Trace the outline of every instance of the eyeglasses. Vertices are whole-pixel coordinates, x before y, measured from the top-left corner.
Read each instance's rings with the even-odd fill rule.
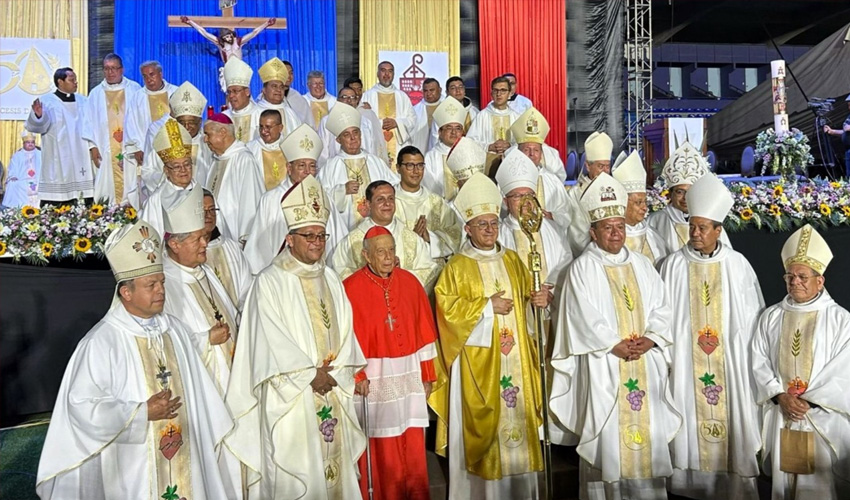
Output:
[[[513,193],[515,194],[506,195],[505,198],[510,199],[517,199],[525,197],[532,197],[535,195],[532,193]]]
[[[818,275],[804,275],[792,274],[784,274],[783,277],[786,283],[790,284],[797,281],[802,282],[807,282],[809,279],[818,277]]]
[[[501,95],[505,94],[509,92],[509,89],[492,89],[491,92],[492,94],[497,95]]]
[[[304,238],[308,243],[314,243],[318,241],[325,242],[329,238],[329,234],[325,233],[310,233],[304,234],[302,233],[292,232],[289,234],[300,236]]]
[[[490,222],[482,221],[478,223],[474,224],[466,224],[469,226],[477,229],[483,231],[489,228],[493,230],[497,230],[500,224],[498,220],[494,220]]]
[[[347,101],[353,101],[357,99],[357,97],[356,95],[350,96],[346,95],[342,95],[337,97],[338,100]]]
[[[209,216],[216,215],[216,211],[217,212],[221,209],[217,208],[212,208],[208,209],[204,209],[204,212],[205,216]]]
[[[404,168],[409,171],[416,170],[424,170],[426,165],[425,163],[416,163],[407,162],[403,163],[399,164]]]
[[[191,162],[189,165],[185,164],[174,166],[168,166],[167,164],[166,168],[170,171],[175,172],[175,171],[188,172],[192,170],[192,167]]]

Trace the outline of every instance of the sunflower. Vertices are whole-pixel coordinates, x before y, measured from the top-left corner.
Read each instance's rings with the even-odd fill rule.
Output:
[[[832,188],[837,189],[841,187],[841,183],[840,182],[832,181],[830,184]]]
[[[52,254],[54,250],[54,248],[53,244],[49,243],[46,242],[41,245],[41,250],[44,256],[49,258]]]
[[[825,203],[821,203],[819,207],[819,210],[821,214],[825,217],[829,217],[831,214],[831,208],[827,205]]]
[[[87,238],[83,237],[79,238],[75,241],[74,247],[77,252],[85,252],[89,250],[92,246],[91,241]]]
[[[100,218],[103,214],[104,207],[103,206],[98,204],[93,204],[90,210],[90,215],[92,219]]]
[[[752,188],[748,186],[744,186],[741,190],[741,195],[745,197],[747,197],[751,196],[753,192]]]
[[[750,220],[753,218],[754,212],[749,208],[744,208],[740,213],[742,219],[746,221]]]
[[[5,255],[7,248],[7,246],[5,242],[0,242],[0,256]]]
[[[773,204],[769,207],[768,213],[773,216],[775,217],[779,217],[781,215],[781,211],[779,207],[777,205]]]
[[[126,207],[124,212],[126,217],[131,220],[136,218],[137,214],[136,210],[131,206],[127,206],[129,207]]]
[[[842,206],[841,209],[844,216],[850,218],[850,206]]]
[[[660,196],[664,198],[667,198],[669,194],[669,190],[667,189],[665,189],[660,192]]]
[[[784,191],[783,187],[779,185],[775,187],[773,191],[773,195],[776,197],[779,197],[783,195]]]
[[[26,205],[21,208],[21,214],[26,218],[33,218],[37,217],[40,213],[40,209],[29,205]]]

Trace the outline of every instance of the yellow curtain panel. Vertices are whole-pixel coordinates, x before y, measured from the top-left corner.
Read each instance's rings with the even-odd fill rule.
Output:
[[[456,76],[460,71],[460,17],[459,0],[432,0],[424,1],[402,0],[360,0],[360,18],[359,22],[360,34],[360,76],[364,83],[364,90],[375,84],[379,50],[449,52],[449,73]],[[404,68],[396,68],[396,85],[401,74]],[[446,82],[439,82],[443,87]]]
[[[87,94],[88,86],[88,0],[1,0],[3,14],[0,18],[0,38],[46,38],[71,40],[71,65],[77,74],[80,93]],[[0,159],[6,167],[12,154],[21,147],[20,134],[23,128],[24,121],[5,121],[0,121]],[[3,52],[2,41],[0,41],[0,62],[14,61],[14,58]],[[0,94],[0,103],[4,98]],[[50,75],[52,81],[52,69]]]

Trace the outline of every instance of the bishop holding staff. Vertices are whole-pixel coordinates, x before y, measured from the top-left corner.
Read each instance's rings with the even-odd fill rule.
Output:
[[[358,422],[354,404],[355,375],[367,365],[353,332],[352,310],[338,275],[324,264],[323,257],[327,235],[325,228],[329,213],[327,198],[316,178],[308,176],[292,188],[280,205],[290,231],[286,238],[286,248],[256,277],[244,311],[226,400],[237,425],[224,442],[248,467],[247,481],[251,498],[276,499],[327,499],[358,498],[360,494],[356,463],[365,449],[366,441]]]
[[[436,329],[427,295],[415,275],[396,266],[395,243],[392,233],[382,226],[374,226],[365,233],[362,251],[366,264],[343,282],[352,307],[355,332],[368,364],[357,379],[368,379],[369,431],[375,499],[430,499],[425,449],[424,428],[428,426],[427,398],[430,394],[435,375],[433,360],[436,356]],[[360,459],[360,483],[364,498],[368,498],[366,456]]]

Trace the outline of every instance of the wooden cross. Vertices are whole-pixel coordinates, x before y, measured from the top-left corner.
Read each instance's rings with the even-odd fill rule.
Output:
[[[253,17],[235,17],[233,12],[235,1],[233,2],[221,2],[220,7],[222,11],[222,16],[191,16],[192,20],[199,25],[206,28],[228,28],[232,30],[239,28],[253,29],[265,23],[269,18]],[[168,17],[168,27],[175,27],[192,28],[188,24],[184,24],[181,20],[182,16],[176,15],[172,15]],[[287,23],[286,18],[276,18],[276,23],[266,29],[286,29]]]

